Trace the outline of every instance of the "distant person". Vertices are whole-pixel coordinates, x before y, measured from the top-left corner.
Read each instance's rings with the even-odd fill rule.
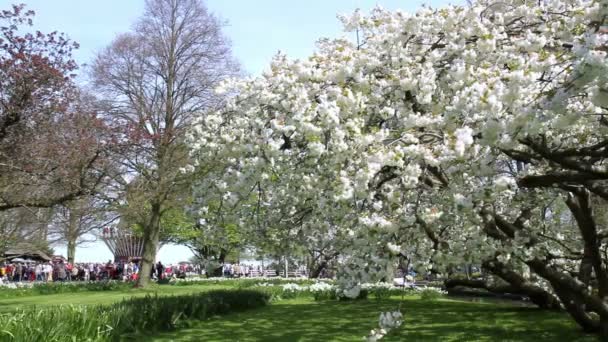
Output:
[[[164,268],[163,264],[159,261],[156,265],[157,275],[157,279],[160,280],[164,277],[162,277],[164,269]]]
[[[55,265],[55,267],[56,281],[60,281],[62,282],[66,280],[67,274],[65,265],[63,262],[63,260],[60,261],[60,262]]]
[[[14,281],[16,282],[20,282],[22,279],[23,274],[24,270],[23,271],[23,266],[21,263],[17,263],[16,267],[15,268]]]
[[[53,265],[52,261],[49,261],[48,263],[44,265],[45,279],[45,281],[50,282],[53,280]]]

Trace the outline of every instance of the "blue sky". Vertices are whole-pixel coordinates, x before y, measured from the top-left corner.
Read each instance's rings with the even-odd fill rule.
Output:
[[[335,18],[337,13],[350,13],[360,7],[365,13],[377,5],[387,9],[401,9],[408,12],[413,12],[423,4],[439,7],[451,3],[462,3],[464,0],[376,0],[316,0],[298,1],[264,0],[209,0],[205,2],[211,11],[227,22],[224,32],[232,42],[235,56],[240,62],[246,72],[253,75],[258,74],[265,69],[273,55],[279,50],[294,58],[304,58],[314,51],[316,41],[322,37],[342,37],[341,23]],[[67,33],[70,38],[80,43],[80,48],[74,55],[78,63],[85,64],[102,48],[110,43],[117,34],[129,30],[132,24],[143,11],[144,0],[0,0],[0,9],[4,9],[15,3],[25,3],[28,8],[37,11],[33,28],[45,32],[58,31]],[[78,248],[76,256],[77,260],[88,261],[103,261],[112,257],[109,251],[100,243],[95,243],[86,248]],[[191,255],[187,248],[178,246],[166,246],[159,252],[159,257],[163,262],[172,263],[186,259]],[[58,247],[57,251],[65,254],[65,248]]]

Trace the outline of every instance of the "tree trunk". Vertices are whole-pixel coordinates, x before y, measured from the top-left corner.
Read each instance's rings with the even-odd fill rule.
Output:
[[[586,331],[593,331],[598,332],[602,336],[603,340],[608,340],[608,305],[599,296],[595,295],[579,280],[547,264],[541,260],[535,259],[530,261],[526,262],[530,267],[536,273],[551,283],[551,285],[560,298],[571,305],[564,304],[568,312],[577,323]],[[587,312],[594,312],[598,314],[600,318],[599,324],[596,320],[591,319]]]
[[[561,309],[560,301],[552,294],[540,287],[530,282],[518,273],[509,268],[508,266],[496,260],[486,261],[482,263],[483,268],[498,276],[512,286],[518,293],[527,295],[533,303],[541,308],[558,310]]]
[[[325,261],[320,262],[315,268],[311,270],[309,278],[314,279],[318,278],[323,270],[327,267],[327,262]]]
[[[559,288],[554,288],[555,292],[560,299],[564,306],[564,308],[568,313],[583,330],[588,333],[597,333],[599,330],[599,322],[595,320],[585,311],[584,306],[579,299],[574,297],[566,290]]]
[[[144,232],[143,236],[144,244],[143,252],[140,271],[136,287],[145,287],[149,284],[154,264],[159,242],[160,230],[160,204],[154,203],[151,208],[151,217],[148,225],[144,228]]]
[[[67,242],[67,256],[68,262],[73,264],[75,260],[76,239],[78,239],[79,227],[79,217],[78,213],[76,209],[73,209],[76,207],[75,202],[73,202],[74,206],[69,208],[68,215],[68,225],[66,234]]]
[[[73,264],[75,260],[76,242],[76,240],[71,238],[70,238],[67,243],[67,259],[69,263]]]
[[[555,310],[561,309],[560,302],[553,295],[539,287],[536,287],[529,283],[522,283],[518,285],[512,284],[500,286],[501,285],[491,285],[482,280],[464,279],[452,278],[445,281],[446,288],[449,289],[459,286],[479,289],[483,289],[495,294],[513,294],[526,296],[530,298],[531,302],[538,306],[539,308]]]

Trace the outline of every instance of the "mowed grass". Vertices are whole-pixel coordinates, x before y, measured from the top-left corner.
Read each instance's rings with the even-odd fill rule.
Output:
[[[565,341],[598,341],[595,337],[583,334],[565,313],[549,312],[533,308],[491,303],[477,303],[447,299],[435,301],[424,301],[414,295],[403,298],[393,298],[378,301],[374,299],[345,302],[334,301],[316,302],[309,297],[275,302],[266,307],[248,312],[236,313],[215,317],[205,321],[189,321],[186,328],[151,336],[125,336],[126,340],[153,341],[308,341],[361,341],[368,332],[377,326],[379,312],[401,309],[405,316],[405,324],[396,332],[382,341]],[[83,292],[9,298],[0,300],[0,313],[20,308],[67,304],[82,305],[111,304],[127,298],[158,294],[164,296],[176,295],[231,288],[225,285],[206,284],[186,286],[154,286],[148,289],[134,289],[123,291]]]
[[[66,304],[77,305],[111,304],[127,298],[138,297],[157,294],[160,295],[174,295],[187,294],[218,289],[227,289],[225,285],[207,285],[177,286],[163,285],[153,285],[149,288],[143,289],[134,289],[123,291],[91,291],[72,293],[66,293],[46,295],[41,295],[7,298],[0,299],[0,312],[7,312],[12,310],[35,306],[36,307],[41,307],[53,305],[62,305]]]
[[[361,341],[377,324],[379,312],[393,310],[400,307],[405,316],[405,323],[395,334],[387,337],[381,341],[563,341],[598,341],[595,337],[582,334],[564,313],[542,311],[534,308],[524,308],[505,305],[446,300],[430,302],[421,300],[416,297],[407,297],[403,300],[395,298],[379,301],[373,299],[353,302],[315,302],[310,299],[299,299],[282,301],[254,311],[231,314],[204,321],[192,323],[189,328],[152,336],[140,336],[137,340],[158,342],[165,341],[277,341]]]

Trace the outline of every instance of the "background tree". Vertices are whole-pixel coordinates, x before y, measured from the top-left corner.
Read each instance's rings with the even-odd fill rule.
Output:
[[[14,248],[26,250],[33,249],[45,251],[49,251],[50,247],[48,239],[48,228],[51,222],[52,214],[52,210],[47,208],[17,208],[0,212],[0,261],[4,255],[6,251]]]
[[[109,141],[103,138],[104,126],[98,118],[83,95],[79,92],[73,81],[76,64],[71,58],[71,51],[78,46],[59,33],[44,34],[38,31],[34,33],[23,33],[23,27],[32,25],[33,12],[24,10],[23,4],[0,12],[0,211],[22,207],[49,207],[88,192],[98,184],[103,176],[99,167]]]
[[[108,208],[103,206],[103,203],[91,196],[88,196],[69,201],[53,209],[54,213],[49,232],[49,239],[58,244],[65,244],[67,247],[67,259],[71,263],[75,262],[76,247],[96,241],[98,233],[105,227],[112,224],[118,220],[120,216]]]
[[[124,167],[124,172],[138,178],[138,191],[145,202],[146,214],[138,223],[143,229],[144,247],[142,274],[149,274],[152,266],[160,238],[162,217],[179,202],[180,194],[190,186],[189,175],[183,172],[189,162],[184,140],[194,115],[217,106],[221,99],[212,93],[219,81],[234,74],[235,68],[228,43],[221,32],[221,22],[209,12],[199,0],[150,0],[146,2],[144,15],[137,21],[132,32],[120,35],[111,45],[99,53],[92,66],[92,75],[93,84],[104,101],[106,112],[115,125],[124,128],[121,142],[126,147],[116,158]],[[138,286],[145,286],[149,281],[148,277],[139,277]]]

